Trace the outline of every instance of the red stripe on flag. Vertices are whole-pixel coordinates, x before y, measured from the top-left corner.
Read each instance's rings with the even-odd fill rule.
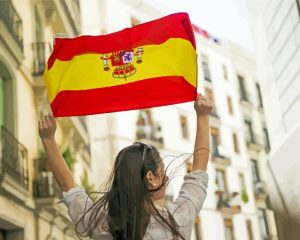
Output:
[[[122,110],[130,110],[161,106],[186,102],[195,100],[197,95],[196,88],[189,84],[183,77],[174,76],[164,77],[153,78],[131,83],[110,87],[86,90],[67,91],[63,91],[58,94],[51,104],[52,111],[55,117],[74,116],[90,115],[93,114],[114,112]]]
[[[48,69],[50,69],[56,59],[67,61],[71,59],[76,55],[80,55],[88,53],[104,54],[116,51],[129,49],[152,44],[161,44],[171,38],[181,38],[190,41],[196,50],[196,44],[191,24],[187,13],[177,13],[152,21],[148,22],[110,34],[97,36],[82,36],[74,38],[59,38],[55,39],[54,50],[48,61]]]

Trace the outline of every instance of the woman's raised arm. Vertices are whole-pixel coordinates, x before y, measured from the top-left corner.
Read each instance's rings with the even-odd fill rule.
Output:
[[[197,122],[196,136],[194,148],[193,163],[192,171],[200,169],[201,170],[206,171],[209,157],[210,150],[209,137],[209,116],[212,110],[213,106],[213,105],[212,101],[201,94],[199,94],[194,104],[194,106],[197,116],[196,120]]]
[[[39,131],[39,135],[41,139],[47,155],[47,164],[48,168],[53,174],[59,186],[62,191],[66,192],[75,186],[71,172],[68,167],[60,152],[55,139],[55,134],[57,126],[56,125],[56,121],[52,114],[47,114],[43,119],[43,120],[38,122]]]

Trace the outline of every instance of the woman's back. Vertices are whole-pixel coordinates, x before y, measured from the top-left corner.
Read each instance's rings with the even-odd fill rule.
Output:
[[[186,240],[190,239],[192,229],[195,218],[199,213],[205,199],[208,180],[207,173],[199,170],[198,170],[186,175],[178,197],[174,203],[172,203],[167,207],[168,211],[165,209],[159,209],[160,212],[164,217],[168,218],[168,212],[173,216],[178,226],[179,232],[184,236]],[[83,188],[75,188],[64,194],[65,203],[68,207],[72,221],[76,224],[85,211],[87,211],[93,204],[92,200],[87,196]],[[166,229],[152,214],[143,239],[174,239],[174,238],[170,230]],[[106,216],[104,216],[102,221],[93,232],[92,237],[94,240],[103,239],[113,239],[112,235],[107,231],[108,229],[106,220]],[[86,214],[83,222],[82,220],[78,226],[79,231],[83,231],[86,229],[89,218],[89,214]]]

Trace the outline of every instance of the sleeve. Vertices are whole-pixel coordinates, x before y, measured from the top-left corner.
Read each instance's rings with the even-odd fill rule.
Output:
[[[77,226],[77,230],[82,233],[84,233],[87,228],[91,215],[95,214],[93,209],[92,208],[94,203],[91,199],[86,193],[84,188],[80,187],[71,189],[67,192],[63,192],[63,196],[64,200],[65,203],[68,208],[68,212],[70,217],[72,221],[75,225],[78,224]],[[105,221],[105,215],[100,210],[97,214],[97,218],[102,218],[102,219],[95,230],[94,231],[92,235],[96,235],[102,232],[102,226]],[[81,220],[81,219],[84,214],[84,219]]]
[[[207,191],[208,179],[208,174],[201,170],[197,170],[185,175],[183,184],[182,185],[178,197],[172,205],[171,204],[170,212],[176,221],[176,222],[186,236],[189,236],[192,230],[193,224],[202,207],[207,194],[206,189]]]

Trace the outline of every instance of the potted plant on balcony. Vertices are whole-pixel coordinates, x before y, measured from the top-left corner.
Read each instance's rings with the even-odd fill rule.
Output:
[[[246,204],[249,202],[249,198],[247,193],[245,189],[243,189],[242,192],[241,197],[242,201]]]
[[[67,147],[63,153],[62,154],[63,157],[66,162],[67,165],[72,172],[73,172],[74,168],[75,161],[71,151],[70,148],[71,147]]]

